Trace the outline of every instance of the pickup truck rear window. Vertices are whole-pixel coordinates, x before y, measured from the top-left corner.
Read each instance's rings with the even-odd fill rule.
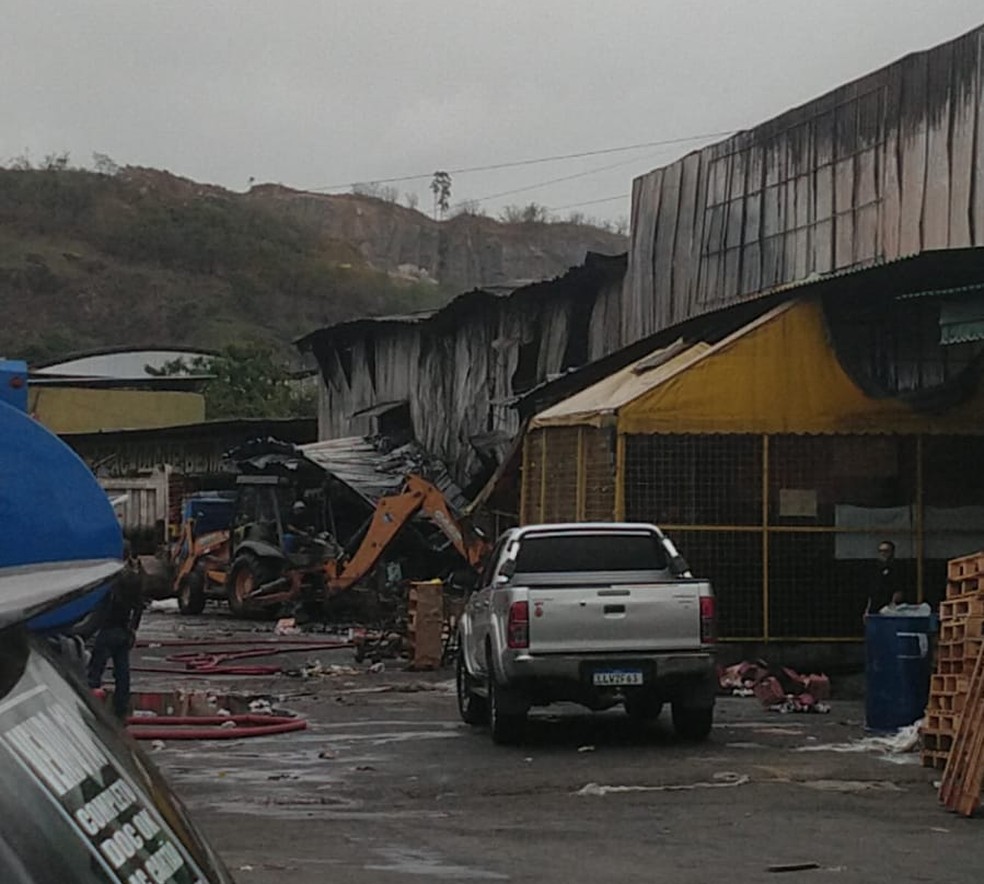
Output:
[[[666,570],[667,560],[663,546],[654,534],[581,534],[528,537],[521,540],[516,562],[516,573],[555,573],[559,572],[640,571]]]

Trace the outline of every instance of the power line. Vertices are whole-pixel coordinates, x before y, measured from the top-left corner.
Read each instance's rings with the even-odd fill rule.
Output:
[[[622,152],[683,143],[705,139],[721,137],[732,134],[730,130],[720,132],[708,133],[609,148],[492,164],[446,170],[451,175],[498,170]],[[384,178],[371,178],[353,182],[310,188],[311,192],[342,189],[365,183],[382,184],[394,183],[433,178],[434,172]]]
[[[631,193],[624,193],[618,195],[570,204],[557,207],[548,207],[550,211],[559,211],[567,209],[613,201],[630,197]]]
[[[598,167],[578,173],[552,179],[490,195],[477,198],[476,202],[481,202],[532,190],[539,189],[554,184],[572,180],[640,162],[644,158],[635,158],[630,160]]]

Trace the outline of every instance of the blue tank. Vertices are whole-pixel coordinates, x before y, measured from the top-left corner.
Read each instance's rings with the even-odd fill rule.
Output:
[[[26,365],[16,362],[0,360],[0,523],[3,533],[0,543],[0,570],[41,565],[120,560],[122,553],[122,531],[110,502],[88,467],[64,442],[26,413]],[[62,628],[86,615],[100,601],[106,590],[105,586],[71,599],[63,606],[31,622],[32,627],[41,630]]]
[[[875,732],[891,732],[914,723],[923,716],[928,700],[931,669],[931,648],[932,618],[928,616],[871,615],[867,618],[865,630],[866,648],[866,698],[865,705],[866,729]]]

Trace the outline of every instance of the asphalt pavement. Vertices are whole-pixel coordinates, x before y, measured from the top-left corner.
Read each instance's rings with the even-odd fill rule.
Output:
[[[261,697],[310,721],[307,730],[280,736],[216,742],[172,742],[147,748],[241,884],[322,884],[330,882],[501,881],[577,884],[584,882],[834,881],[841,882],[978,882],[984,869],[980,847],[984,819],[961,819],[939,808],[933,784],[940,774],[920,767],[917,754],[854,750],[864,736],[862,703],[833,698],[829,715],[781,715],[762,710],[754,699],[721,698],[711,740],[698,746],[680,742],[673,734],[667,710],[655,727],[640,733],[619,710],[594,715],[570,706],[535,711],[523,746],[495,747],[485,731],[463,725],[457,717],[451,672],[404,673],[394,661],[374,675],[346,649],[278,657],[293,669],[319,661],[321,672],[306,678],[284,676],[191,678],[136,672],[135,690],[184,691],[231,706]],[[143,639],[268,638],[269,624],[242,624],[219,612],[195,617],[150,613],[140,633]],[[167,647],[140,648],[134,663],[167,668]]]

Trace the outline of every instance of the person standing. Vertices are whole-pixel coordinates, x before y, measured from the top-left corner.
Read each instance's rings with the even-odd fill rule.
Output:
[[[91,657],[88,666],[88,683],[91,689],[100,689],[107,662],[112,658],[114,678],[113,708],[118,718],[122,720],[127,716],[130,700],[130,651],[133,646],[143,611],[142,579],[144,572],[138,557],[134,555],[128,540],[124,545],[124,567],[117,577],[111,590],[103,622],[94,637]]]
[[[878,550],[878,562],[869,596],[865,614],[878,614],[884,607],[889,606],[896,607],[904,602],[904,594],[902,586],[902,575],[895,557],[895,544],[889,540],[884,540],[879,543]]]

